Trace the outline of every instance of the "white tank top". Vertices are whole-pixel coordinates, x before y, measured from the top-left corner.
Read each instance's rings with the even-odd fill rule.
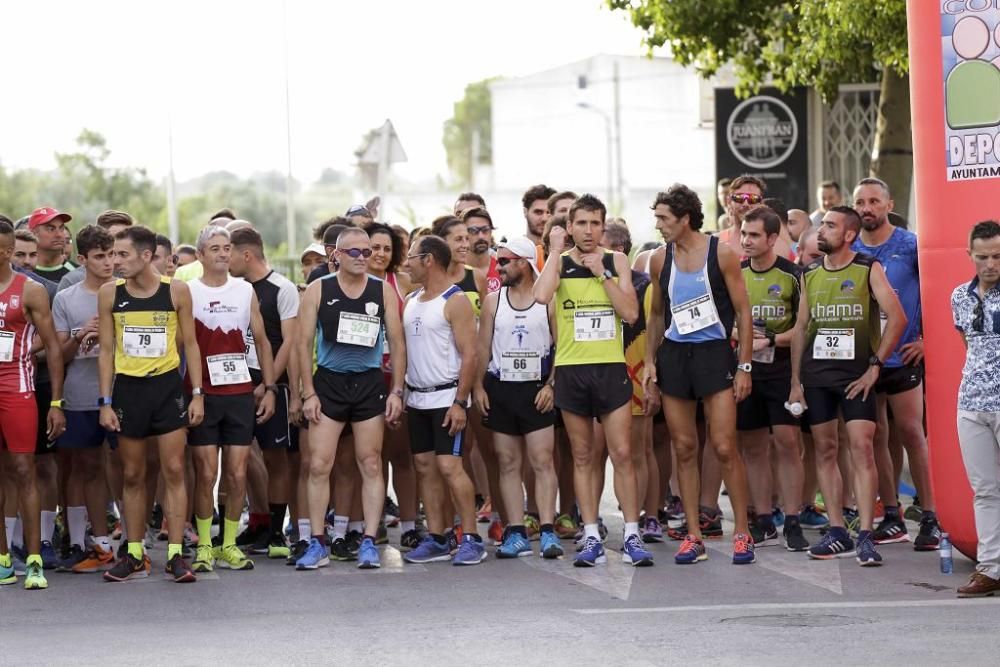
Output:
[[[407,390],[407,406],[418,409],[446,408],[451,406],[456,396],[461,361],[450,322],[445,317],[444,310],[447,299],[457,295],[465,298],[460,287],[452,285],[440,295],[428,301],[421,301],[422,289],[409,298],[403,313],[403,323],[407,352],[407,367],[405,379]],[[442,387],[436,391],[433,387]]]
[[[509,301],[509,287],[502,287],[499,292],[492,339],[491,354],[488,370],[490,374],[504,382],[542,382],[548,377],[552,360],[552,339],[546,306],[535,302],[527,309],[521,310],[514,308]]]

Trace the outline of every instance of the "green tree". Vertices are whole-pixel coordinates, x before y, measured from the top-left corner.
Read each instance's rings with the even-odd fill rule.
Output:
[[[606,0],[612,9],[627,12],[635,25],[646,32],[645,43],[651,48],[668,46],[678,63],[695,66],[701,75],[708,77],[730,62],[738,79],[737,94],[749,95],[769,81],[784,91],[795,86],[813,86],[828,104],[836,98],[839,84],[879,81],[881,89],[878,123],[872,153],[871,173],[890,184],[898,209],[905,217],[912,172],[912,154],[905,0],[683,0]]]
[[[473,184],[474,167],[473,160],[474,144],[478,135],[478,164],[492,164],[491,101],[489,85],[496,78],[492,78],[472,83],[466,86],[463,98],[454,104],[453,117],[445,121],[443,131],[443,144],[446,151],[448,165],[459,187],[467,187]]]

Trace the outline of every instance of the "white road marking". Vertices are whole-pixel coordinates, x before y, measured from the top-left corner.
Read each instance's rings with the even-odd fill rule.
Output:
[[[573,612],[583,615],[599,615],[661,613],[718,612],[771,611],[833,609],[899,608],[951,607],[966,606],[992,606],[1000,607],[1000,599],[980,598],[962,599],[955,598],[935,600],[910,600],[856,601],[781,603],[745,603],[710,605],[697,605],[662,607],[605,608],[589,609],[572,609]]]

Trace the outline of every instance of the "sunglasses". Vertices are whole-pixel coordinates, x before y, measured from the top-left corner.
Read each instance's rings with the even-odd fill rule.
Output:
[[[758,204],[762,202],[763,198],[759,195],[748,193],[735,193],[730,195],[729,200],[735,203],[754,204]]]
[[[417,259],[421,258],[430,254],[431,253],[420,253],[412,255],[408,255],[407,254],[406,259]]]
[[[371,217],[370,211],[364,206],[359,205],[355,205],[348,210],[346,214],[347,217],[353,216],[360,215]]]
[[[984,307],[982,301],[978,302],[973,311],[974,318],[972,322],[972,328],[974,332],[980,333],[984,333]]]
[[[370,258],[372,254],[372,250],[369,248],[362,249],[354,248],[349,249],[338,249],[337,253],[345,254],[355,259],[362,257],[366,259]]]
[[[503,267],[507,266],[511,262],[524,258],[518,257],[498,257],[496,260],[498,266]]]
[[[467,230],[470,235],[474,236],[491,231],[494,227],[487,225],[483,226],[467,226]]]

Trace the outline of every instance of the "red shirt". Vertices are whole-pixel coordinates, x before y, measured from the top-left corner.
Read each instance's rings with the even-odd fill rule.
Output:
[[[31,350],[32,341],[35,333],[35,326],[27,321],[23,308],[23,292],[27,277],[15,271],[12,281],[5,291],[0,294],[0,393],[22,393],[33,392],[35,388],[35,365]]]

